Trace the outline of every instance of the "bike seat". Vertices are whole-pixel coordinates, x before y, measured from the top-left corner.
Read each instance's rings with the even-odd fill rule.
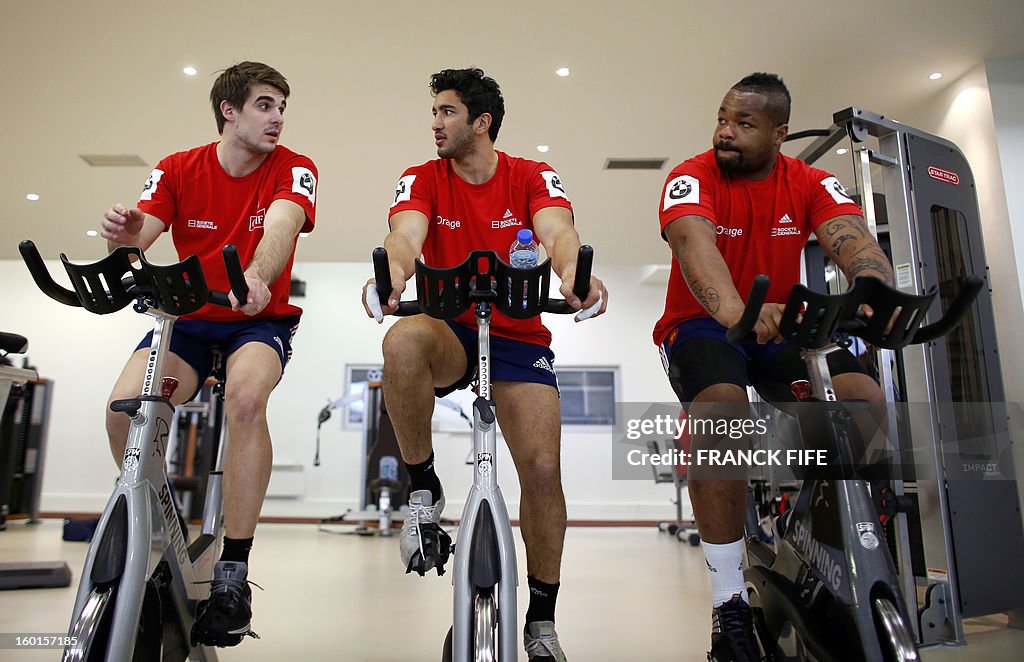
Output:
[[[28,348],[28,342],[25,337],[12,333],[0,332],[0,351],[7,353],[20,354],[26,352]]]

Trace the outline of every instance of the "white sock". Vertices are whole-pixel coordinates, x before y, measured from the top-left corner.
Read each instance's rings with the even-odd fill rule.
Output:
[[[747,602],[747,597],[743,578],[744,542],[742,538],[731,543],[721,544],[713,544],[702,541],[703,548],[710,576],[712,588],[712,607],[716,608],[738,593]]]

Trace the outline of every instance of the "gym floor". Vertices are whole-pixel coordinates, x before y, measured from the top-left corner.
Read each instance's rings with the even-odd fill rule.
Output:
[[[310,524],[260,524],[252,553],[250,577],[265,590],[254,589],[253,628],[262,638],[245,640],[239,647],[218,651],[221,661],[327,660],[409,662],[438,660],[451,615],[451,583],[446,577],[405,575],[398,559],[397,539],[326,534]],[[708,584],[702,552],[651,528],[571,528],[567,532],[557,624],[560,638],[570,660],[597,662],[631,660],[704,662],[710,624]],[[49,519],[33,527],[14,520],[0,536],[0,561],[66,560],[75,574],[72,587],[0,592],[0,633],[56,633],[65,631],[87,545],[61,541],[61,521]],[[1005,615],[968,620],[966,647],[932,647],[922,652],[924,662],[979,660],[1020,660],[1024,655],[1024,631],[1007,629]],[[59,659],[57,650],[0,650],[0,661],[25,662]],[[526,606],[525,571],[521,564],[519,600],[521,618]],[[520,542],[519,563],[526,558]]]

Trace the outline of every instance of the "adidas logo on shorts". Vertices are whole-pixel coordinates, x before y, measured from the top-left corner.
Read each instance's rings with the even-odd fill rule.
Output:
[[[533,363],[533,366],[547,371],[553,374],[555,374],[553,367],[546,357],[542,357]]]

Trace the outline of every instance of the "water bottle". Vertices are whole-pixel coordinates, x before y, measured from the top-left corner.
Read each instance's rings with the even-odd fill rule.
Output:
[[[509,263],[513,268],[522,269],[530,269],[536,267],[539,261],[539,248],[530,229],[523,229],[518,231],[516,239],[511,245],[509,253]],[[523,308],[527,308],[528,294],[528,284],[524,283]]]

